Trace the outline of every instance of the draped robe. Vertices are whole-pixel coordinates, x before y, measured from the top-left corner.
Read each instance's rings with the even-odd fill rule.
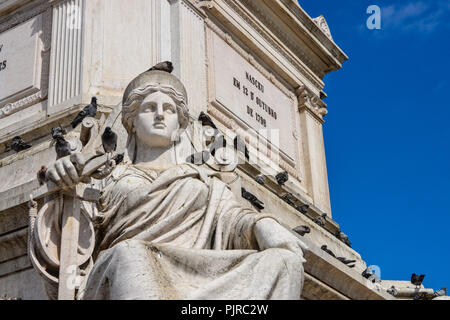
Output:
[[[100,203],[101,221],[98,225],[94,266],[80,287],[78,299],[299,299],[303,285],[303,257],[288,250],[276,248],[260,250],[253,229],[257,221],[263,218],[275,218],[244,207],[238,203],[229,189],[212,171],[191,164],[182,164],[159,173],[153,170],[140,168],[136,165],[120,165],[106,181]]]

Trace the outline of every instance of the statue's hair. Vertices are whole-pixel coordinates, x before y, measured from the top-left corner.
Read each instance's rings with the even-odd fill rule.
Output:
[[[187,105],[187,98],[184,94],[177,91],[173,86],[153,83],[148,83],[143,86],[132,90],[123,104],[122,109],[122,122],[129,135],[135,132],[133,124],[133,121],[137,114],[139,106],[147,95],[158,91],[167,94],[173,99],[177,106],[178,120],[180,125],[180,129],[185,129],[188,124],[189,115]]]

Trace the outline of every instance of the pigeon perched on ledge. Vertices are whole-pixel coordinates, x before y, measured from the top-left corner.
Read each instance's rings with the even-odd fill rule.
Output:
[[[339,230],[338,231],[336,235],[335,235],[337,239],[338,239],[344,243],[348,246],[351,247],[351,242],[349,240],[347,235]]]
[[[327,245],[322,245],[321,248],[323,251],[327,252],[327,253],[335,258],[336,258],[336,256],[332,251],[327,248]]]
[[[323,213],[320,217],[316,217],[313,219],[313,223],[314,222],[320,226],[323,227],[325,227],[327,214],[325,213]]]
[[[436,297],[443,296],[447,296],[447,289],[444,287],[439,290],[434,292],[434,296]]]
[[[172,73],[174,69],[172,62],[168,61],[164,61],[159,63],[147,70],[147,72],[150,71],[163,71],[168,73]]]
[[[102,141],[103,148],[106,153],[110,153],[116,150],[117,146],[117,141],[118,137],[116,133],[112,131],[111,127],[106,127],[104,132],[101,137]]]
[[[411,276],[411,283],[417,287],[421,286],[424,279],[425,275],[416,275],[414,272]]]
[[[264,209],[264,203],[259,200],[256,196],[249,192],[244,188],[241,189],[241,194],[243,198],[247,200],[260,210]]]
[[[91,103],[83,108],[77,115],[71,123],[72,127],[73,128],[77,127],[86,117],[95,117],[97,112],[97,100],[96,96],[91,98]]]
[[[307,213],[310,206],[307,204],[303,204],[305,205],[298,205],[295,207],[297,211],[301,212],[301,213],[305,214]]]
[[[266,177],[264,175],[260,174],[261,175],[257,175],[255,178],[255,180],[258,184],[263,185],[266,183]]]
[[[287,182],[289,178],[289,176],[288,174],[285,170],[284,172],[278,173],[275,178],[276,178],[277,182],[280,186],[284,185],[286,181]]]
[[[11,144],[11,149],[18,153],[18,152],[31,148],[31,145],[26,143],[25,142],[20,136],[17,136],[13,138]]]
[[[57,159],[67,156],[71,154],[71,147],[69,142],[65,140],[64,136],[57,136],[56,140],[55,149],[57,155]]]
[[[307,226],[301,225],[303,226],[298,226],[293,229],[293,231],[294,231],[302,236],[303,236],[308,233],[310,233],[310,228]]]
[[[202,126],[209,126],[213,128],[213,129],[217,129],[216,125],[214,123],[210,117],[202,111],[199,116],[198,120],[202,123]]]
[[[47,167],[43,165],[40,170],[39,170],[37,174],[37,178],[39,183],[39,185],[43,185],[47,181],[46,179],[46,175]]]

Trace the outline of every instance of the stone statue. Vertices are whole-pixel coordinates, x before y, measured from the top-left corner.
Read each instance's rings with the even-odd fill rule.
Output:
[[[307,247],[301,240],[278,223],[275,217],[257,212],[241,205],[217,171],[205,166],[182,162],[178,151],[190,143],[183,133],[189,125],[187,94],[183,84],[173,75],[162,71],[147,71],[135,78],[127,87],[122,102],[122,124],[128,134],[124,161],[103,177],[98,176],[95,185],[102,191],[97,202],[82,201],[81,208],[77,266],[77,299],[300,299],[304,278],[302,249]],[[32,225],[32,235],[30,239],[30,254],[34,266],[45,280],[49,296],[55,299],[58,280],[58,257],[62,255],[58,240],[61,235],[61,217],[64,199],[61,195],[48,197]],[[80,153],[56,161],[47,171],[47,177],[66,190],[80,184],[79,172],[85,161]]]

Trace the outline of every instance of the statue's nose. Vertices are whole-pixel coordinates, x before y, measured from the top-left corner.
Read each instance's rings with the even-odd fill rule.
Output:
[[[162,104],[158,104],[157,107],[155,116],[157,121],[158,120],[160,121],[164,120],[164,115],[163,106]]]

